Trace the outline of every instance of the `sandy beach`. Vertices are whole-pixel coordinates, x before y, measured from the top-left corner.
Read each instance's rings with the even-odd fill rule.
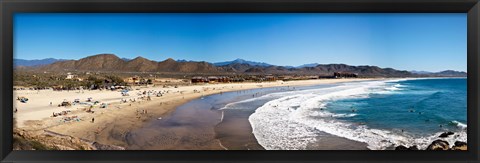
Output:
[[[120,91],[79,90],[75,91],[61,91],[43,90],[39,91],[27,90],[14,91],[14,104],[18,111],[14,115],[16,122],[16,127],[24,130],[41,132],[47,130],[76,137],[107,144],[122,146],[127,148],[128,144],[125,139],[130,131],[140,128],[147,123],[165,116],[174,111],[179,106],[189,101],[209,95],[227,92],[260,88],[288,86],[303,86],[335,83],[368,80],[373,79],[322,79],[320,80],[305,80],[282,82],[284,81],[256,83],[242,83],[214,84],[196,85],[164,88],[160,86],[139,86],[130,91],[128,96],[122,96]],[[145,98],[141,99],[144,91],[151,91],[164,92],[163,96],[159,97],[151,94],[151,101]],[[225,149],[218,142],[213,142],[208,144],[202,144],[203,149]],[[66,100],[71,102],[78,98],[81,102],[72,106],[62,107],[56,106]],[[90,107],[86,101],[89,97],[94,101],[100,101],[91,109],[94,113],[85,112]],[[27,97],[29,100],[25,103],[18,102],[17,97]],[[58,113],[63,111],[69,114],[65,115],[52,117],[53,113]],[[100,108],[102,102],[108,104],[106,108]],[[64,117],[75,117],[68,121],[63,121]],[[189,149],[189,147],[182,147],[182,149]],[[120,102],[125,99],[128,102]],[[135,98],[135,102],[131,101]],[[172,147],[170,149],[176,149]]]

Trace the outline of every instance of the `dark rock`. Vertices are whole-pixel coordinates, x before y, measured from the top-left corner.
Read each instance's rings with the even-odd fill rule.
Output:
[[[453,144],[456,146],[460,146],[467,145],[467,143],[466,142],[458,141],[457,141]]]
[[[457,141],[453,144],[455,145],[450,149],[455,150],[467,150],[467,143],[465,142]]]
[[[396,147],[395,146],[395,150],[418,150],[418,147],[415,145],[407,148],[406,146],[400,145]]]
[[[402,145],[400,145],[396,147],[395,150],[408,150],[408,148]]]
[[[441,140],[436,140],[434,141],[428,146],[426,150],[449,150],[449,143],[445,141]]]
[[[419,150],[417,146],[415,145],[410,147],[409,146],[408,150]]]
[[[442,133],[439,137],[441,138],[445,138],[449,136],[455,134],[452,132],[446,132]]]

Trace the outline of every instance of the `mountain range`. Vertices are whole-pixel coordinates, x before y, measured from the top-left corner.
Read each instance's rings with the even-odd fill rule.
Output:
[[[397,70],[390,68],[382,68],[375,66],[354,66],[343,64],[317,64],[319,63],[307,64],[298,67],[286,66],[278,66],[260,62],[247,61],[242,59],[237,59],[232,61],[212,63],[200,61],[175,60],[171,58],[163,61],[154,61],[141,57],[137,57],[133,59],[120,58],[113,54],[100,54],[76,60],[59,60],[55,62],[47,64],[36,65],[30,68],[34,70],[47,71],[105,71],[128,72],[167,72],[223,74],[267,74],[312,75],[330,75],[336,72],[344,72],[357,73],[362,76],[373,77],[403,77],[426,76],[467,76],[466,72],[461,72],[449,70],[436,73],[422,73]]]
[[[36,66],[45,65],[60,61],[64,61],[64,59],[57,59],[51,58],[48,58],[44,59],[29,60],[23,59],[15,59],[13,60],[13,64],[16,66]]]
[[[234,64],[246,64],[252,66],[266,67],[273,66],[273,65],[262,62],[258,62],[248,61],[241,59],[237,59],[232,61],[221,62],[213,63],[213,65],[218,66],[226,66]]]

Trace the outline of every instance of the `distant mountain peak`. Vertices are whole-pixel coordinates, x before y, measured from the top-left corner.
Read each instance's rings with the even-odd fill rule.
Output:
[[[447,70],[442,71],[438,72],[419,71],[412,70],[414,71],[410,71],[411,73],[421,75],[439,76],[443,76],[450,77],[448,76],[455,77],[466,77],[467,75],[467,73],[463,71]]]
[[[272,65],[267,63],[261,62],[248,61],[240,58],[238,58],[232,61],[220,62],[214,63],[215,66],[225,66],[235,64],[247,64],[251,66],[258,66],[263,67],[274,66]]]
[[[416,74],[430,74],[433,72],[423,71],[419,71],[414,70],[410,71],[411,73]]]
[[[443,70],[445,71],[441,71],[438,73],[447,72],[460,73],[467,73],[463,71],[447,70]]]
[[[297,67],[297,68],[310,67],[315,67],[321,64],[317,63],[311,63],[309,64],[305,64],[298,66]]]
[[[18,67],[19,66],[23,66],[27,67],[34,66],[38,66],[51,64],[60,61],[64,61],[67,59],[60,59],[50,58],[46,58],[44,59],[36,59],[32,60],[22,59],[14,59],[13,62],[14,66]]]
[[[200,61],[190,60],[182,59],[178,59],[174,61],[179,62],[183,63],[182,62],[184,63],[185,62],[204,62],[206,61]],[[205,62],[207,63],[209,63],[209,62]]]
[[[162,62],[178,62],[176,61],[172,58],[168,58]]]
[[[100,53],[102,54],[93,55],[86,58],[93,57],[111,57],[120,58],[114,54],[108,53]]]
[[[140,56],[137,57],[131,60],[132,61],[150,61],[150,60]]]

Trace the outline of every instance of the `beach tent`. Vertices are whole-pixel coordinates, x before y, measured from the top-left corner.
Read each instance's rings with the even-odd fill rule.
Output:
[[[129,96],[128,92],[129,91],[125,89],[121,91],[122,96]]]
[[[25,103],[28,101],[28,98],[22,97],[21,99],[20,97],[20,102]]]

